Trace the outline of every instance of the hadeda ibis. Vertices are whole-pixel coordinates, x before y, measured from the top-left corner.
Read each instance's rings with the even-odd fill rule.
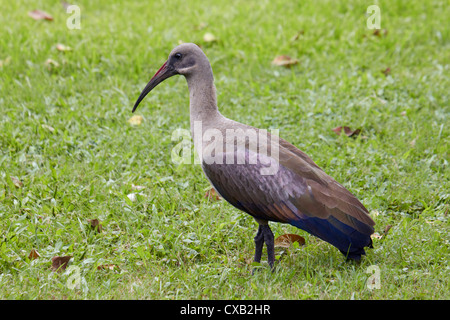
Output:
[[[174,48],[166,61],[146,85],[134,105],[133,112],[148,93],[165,79],[178,74],[186,78],[190,95],[190,124],[195,148],[201,161],[203,171],[214,188],[224,199],[235,207],[253,216],[259,225],[255,239],[255,250],[254,261],[260,262],[264,242],[267,247],[269,265],[273,268],[275,259],[274,246],[274,236],[269,226],[269,221],[291,224],[337,247],[348,259],[359,260],[365,252],[363,247],[372,247],[371,235],[374,231],[374,222],[363,205],[354,195],[328,175],[303,152],[288,142],[263,130],[228,119],[221,114],[218,109],[212,69],[208,59],[200,47],[191,43],[184,43]],[[257,143],[252,142],[256,136]]]

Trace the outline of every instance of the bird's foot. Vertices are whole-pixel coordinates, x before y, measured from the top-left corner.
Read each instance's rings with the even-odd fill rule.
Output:
[[[267,248],[268,258],[268,263],[270,267],[272,272],[274,271],[275,257],[274,240],[274,236],[268,224],[260,224],[256,235],[254,239],[255,243],[255,251],[254,262],[260,263],[262,254],[263,244],[265,243]],[[252,273],[253,275],[257,268],[253,268]]]

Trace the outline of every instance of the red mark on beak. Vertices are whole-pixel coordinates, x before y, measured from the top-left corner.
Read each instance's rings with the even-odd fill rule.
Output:
[[[152,78],[152,79],[154,78],[166,67],[167,61],[166,61],[155,74]]]

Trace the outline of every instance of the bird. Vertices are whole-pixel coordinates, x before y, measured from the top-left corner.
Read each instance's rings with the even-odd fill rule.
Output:
[[[259,226],[254,240],[255,247],[254,261],[260,264],[265,243],[267,250],[267,263],[273,271],[275,260],[275,250],[274,235],[268,222],[287,223],[305,231],[335,246],[347,260],[361,261],[361,256],[366,254],[364,247],[373,248],[371,237],[375,224],[364,205],[348,190],[325,172],[305,153],[287,141],[268,131],[237,122],[222,115],[218,110],[216,89],[211,64],[202,49],[194,43],[182,43],[174,48],[170,53],[167,60],[153,76],[138,97],[131,112],[134,112],[144,98],[161,82],[175,75],[185,76],[189,91],[190,125],[195,149],[199,157],[204,174],[218,194],[234,207],[252,216]]]

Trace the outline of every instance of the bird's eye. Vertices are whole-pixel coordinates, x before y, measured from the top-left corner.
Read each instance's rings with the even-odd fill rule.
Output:
[[[176,59],[180,60],[182,58],[182,54],[181,53],[177,53],[174,55]]]

